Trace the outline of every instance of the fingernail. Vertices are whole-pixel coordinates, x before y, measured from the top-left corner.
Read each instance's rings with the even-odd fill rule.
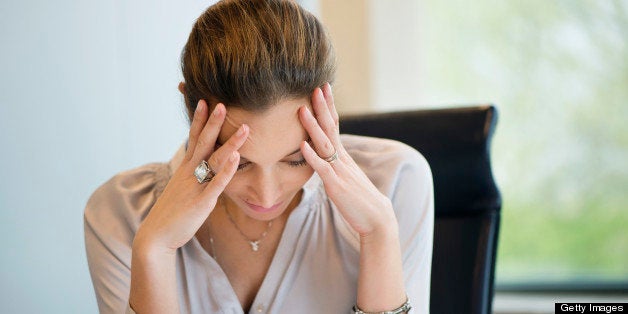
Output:
[[[318,92],[321,97],[324,97],[323,92],[321,88],[318,88]]]
[[[214,110],[213,115],[218,116],[220,113],[222,109],[221,108],[220,104],[216,105],[216,106]]]
[[[197,113],[202,111],[202,102],[199,101],[195,110],[196,113],[197,111]]]

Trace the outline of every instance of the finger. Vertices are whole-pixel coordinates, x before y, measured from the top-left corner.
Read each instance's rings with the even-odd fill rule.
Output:
[[[317,87],[312,98],[312,105],[315,115],[317,121],[321,128],[336,147],[339,142],[338,133],[338,129],[335,123],[327,105],[326,100],[321,89]]]
[[[211,168],[216,172],[220,172],[233,153],[239,150],[246,141],[249,133],[249,128],[247,124],[242,124],[238,129],[225,143],[214,151],[209,158],[208,162]]]
[[[301,151],[308,164],[314,169],[325,182],[336,182],[337,178],[336,173],[331,164],[320,158],[307,141],[303,141],[301,145]]]
[[[326,82],[328,83],[325,83],[322,89],[324,97],[325,98],[328,109],[331,115],[335,125],[338,127],[339,123],[339,116],[335,107],[334,99],[333,98],[332,89],[330,83]]]
[[[222,125],[224,121],[226,109],[223,104],[219,103],[215,107],[213,112],[204,126],[193,148],[194,152],[191,161],[195,165],[208,158],[212,153]]]
[[[336,149],[328,137],[319,125],[318,121],[316,119],[312,114],[307,107],[303,106],[299,111],[299,116],[302,124],[308,133],[313,144],[316,152],[318,156],[324,159],[329,157],[333,155],[336,151]]]
[[[229,155],[224,164],[221,171],[218,172],[204,189],[204,196],[206,199],[206,201],[215,201],[224,190],[232,178],[236,171],[239,163],[240,157],[239,153],[236,150]]]
[[[193,157],[192,156],[200,133],[207,120],[208,112],[207,106],[205,101],[201,99],[198,103],[194,113],[193,120],[190,127],[188,141],[185,158],[188,160]]]

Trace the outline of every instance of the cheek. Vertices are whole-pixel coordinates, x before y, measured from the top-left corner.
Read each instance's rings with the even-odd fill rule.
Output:
[[[301,166],[303,167],[291,168],[283,169],[279,171],[278,178],[280,178],[281,186],[283,192],[290,193],[295,193],[299,191],[303,186],[311,177],[314,171],[311,167],[307,166]]]
[[[303,186],[311,177],[314,172],[313,168],[309,166],[304,166],[297,169],[292,169],[288,176],[292,182],[292,186],[293,185],[295,190],[300,190]]]
[[[223,193],[231,197],[239,191],[244,190],[245,187],[243,186],[241,182],[245,182],[241,180],[238,180],[237,176],[237,172],[236,174],[232,179],[227,185],[224,190]]]
[[[236,172],[231,180],[224,189],[223,194],[226,194],[229,198],[234,198],[238,195],[242,196],[243,195],[247,194],[250,189],[251,184],[246,182],[251,182],[249,174],[244,173]]]

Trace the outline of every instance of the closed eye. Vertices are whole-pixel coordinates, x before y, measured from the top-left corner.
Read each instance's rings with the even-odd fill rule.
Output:
[[[296,167],[303,166],[307,165],[307,161],[304,159],[297,161],[289,161],[288,164],[293,167]]]
[[[307,161],[304,159],[296,161],[284,161],[291,167],[298,167],[307,165]],[[251,164],[251,162],[245,162],[243,163],[238,165],[237,170],[238,171],[245,169],[245,168]]]
[[[300,159],[302,160],[294,161],[286,161],[287,164],[292,167],[298,167],[307,165],[307,161],[304,159]],[[247,161],[240,164],[238,165],[237,170],[238,171],[242,170],[251,164],[251,162]],[[296,154],[300,152],[300,148],[297,148],[296,150],[286,156],[287,157],[289,157]],[[311,139],[309,138],[305,141],[307,141],[312,145]]]

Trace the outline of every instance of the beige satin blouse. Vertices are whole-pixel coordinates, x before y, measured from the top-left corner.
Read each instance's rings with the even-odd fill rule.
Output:
[[[335,206],[326,195],[320,177],[315,173],[305,185],[302,200],[289,216],[274,257],[249,313],[349,313],[356,300],[359,259],[359,243],[357,235],[346,223]],[[96,190],[88,201],[84,215],[85,242],[90,271],[100,313],[133,313],[128,304],[130,286],[131,246],[135,233],[184,156],[184,144],[168,163],[153,163],[119,173]],[[341,135],[342,142],[348,152],[379,190],[392,200],[399,226],[406,291],[415,313],[428,313],[433,234],[433,187],[430,169],[424,157],[405,144],[390,140],[350,135]],[[179,299],[181,313],[243,313],[243,309],[225,274],[217,263],[201,246],[194,236],[189,242],[178,250],[176,267]]]

